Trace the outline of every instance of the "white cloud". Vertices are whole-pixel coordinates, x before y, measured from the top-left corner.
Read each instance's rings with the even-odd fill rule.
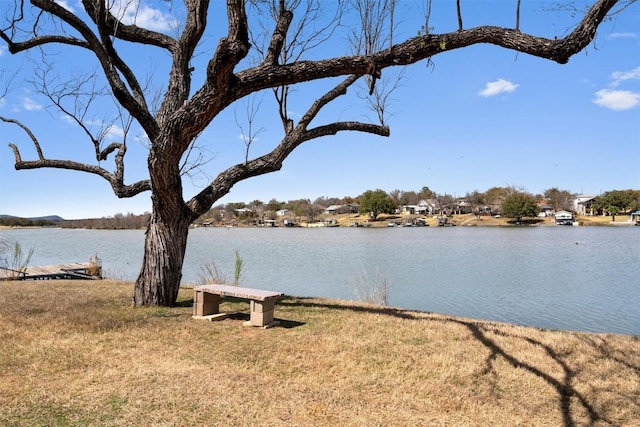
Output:
[[[124,130],[120,127],[115,125],[111,125],[106,129],[105,134],[105,138],[108,139],[112,140],[117,139],[122,139],[124,136]]]
[[[74,9],[69,5],[67,0],[55,0],[55,4],[56,2],[57,4],[65,9],[70,12],[74,12]]]
[[[138,0],[129,1],[123,0],[115,0],[110,9],[113,15],[122,20],[125,24],[134,25],[152,30],[161,31],[166,31],[174,29],[178,27],[178,21],[169,15],[164,13],[158,9],[155,9],[143,4]]]
[[[618,86],[622,82],[629,80],[640,80],[640,67],[636,67],[636,68],[628,72],[617,71],[612,73],[611,78],[613,79],[612,86]]]
[[[246,143],[250,142],[254,142],[258,141],[258,138],[256,136],[252,137],[251,137],[248,135],[239,134],[238,137],[240,139],[244,142]]]
[[[30,111],[38,111],[43,109],[43,106],[35,101],[28,97],[24,97],[22,100],[22,106],[25,110]]]
[[[640,92],[628,90],[612,89],[601,89],[595,93],[594,103],[600,106],[616,111],[621,111],[633,108],[640,104]],[[616,71],[611,74],[611,80],[610,87],[615,88],[632,80],[640,80],[640,67],[636,67],[630,71]]]
[[[636,33],[628,32],[625,32],[621,33],[613,33],[609,35],[609,38],[619,38],[632,39],[637,38],[637,34]]]
[[[71,125],[75,125],[76,123],[71,117],[65,114],[61,115],[60,116],[60,120],[61,120],[66,123]]]
[[[499,79],[492,82],[488,82],[483,90],[479,92],[479,96],[487,97],[494,96],[503,93],[513,92],[519,85],[503,79]]]
[[[636,93],[631,91],[602,89],[595,93],[596,98],[592,101],[597,105],[616,111],[628,110],[637,106],[640,104],[640,93]]]

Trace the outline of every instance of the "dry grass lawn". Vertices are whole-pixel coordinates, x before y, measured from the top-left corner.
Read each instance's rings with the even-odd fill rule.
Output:
[[[183,289],[176,308],[131,308],[132,283],[102,281],[53,281],[49,282],[0,282],[0,425],[13,426],[141,426],[250,426],[504,426],[637,426],[640,419],[640,341],[637,336],[599,335],[549,331],[327,300],[289,298],[277,304],[276,315],[282,325],[268,330],[242,327],[243,315],[215,323],[191,319],[192,291]],[[245,302],[225,301],[223,312],[247,308]]]

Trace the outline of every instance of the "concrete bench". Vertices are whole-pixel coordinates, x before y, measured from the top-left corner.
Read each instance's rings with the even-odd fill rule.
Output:
[[[244,324],[261,327],[270,327],[278,323],[274,321],[274,313],[276,301],[284,297],[283,293],[264,290],[247,288],[235,286],[215,284],[194,287],[193,318],[212,320],[220,320],[228,316],[228,313],[219,313],[219,307],[222,297],[226,296],[250,300],[250,320]]]

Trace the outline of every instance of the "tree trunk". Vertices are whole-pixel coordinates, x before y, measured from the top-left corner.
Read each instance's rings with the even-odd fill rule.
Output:
[[[146,233],[144,255],[142,267],[135,284],[134,305],[139,306],[148,305],[171,306],[175,304],[180,285],[184,258],[190,221],[188,217],[177,212],[173,215],[160,215],[158,209],[154,207]]]

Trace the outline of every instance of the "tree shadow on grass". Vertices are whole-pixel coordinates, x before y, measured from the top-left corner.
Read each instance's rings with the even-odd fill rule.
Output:
[[[599,353],[602,358],[613,361],[621,365],[634,372],[640,382],[640,366],[631,363],[623,358],[628,353],[624,353],[620,350],[614,349],[608,342],[605,336],[595,336],[585,335],[580,337],[580,340],[591,347]],[[636,347],[636,354],[640,356],[640,336],[635,336],[631,338],[639,344]]]
[[[538,340],[528,337],[509,333],[501,330],[490,322],[480,322],[470,321],[449,317],[419,317],[430,313],[375,306],[352,306],[320,302],[300,298],[282,301],[282,305],[298,306],[371,313],[392,316],[397,318],[421,321],[425,320],[459,324],[467,329],[473,337],[490,352],[485,359],[485,367],[483,373],[487,374],[495,371],[495,361],[501,359],[515,368],[524,370],[543,380],[552,387],[557,395],[559,408],[565,427],[572,427],[578,425],[572,414],[582,409],[586,412],[590,425],[600,422],[612,425],[615,424],[604,415],[579,391],[574,387],[574,381],[578,372],[572,369],[565,359],[569,354],[560,354],[552,347]],[[492,334],[514,340],[520,340],[542,349],[560,368],[562,372],[562,378],[558,379],[515,355],[511,354],[497,343],[491,336]],[[602,358],[615,362],[628,369],[634,371],[636,375],[640,376],[640,367],[631,364],[620,354],[612,352],[606,344],[606,338],[600,338],[596,341],[585,335],[582,339],[598,351]],[[576,401],[579,408],[572,410],[572,398]]]
[[[193,307],[194,301],[194,299],[192,298],[188,298],[190,299],[179,300],[175,303],[175,307],[183,307],[181,308],[189,307]]]
[[[491,351],[485,360],[485,373],[493,372],[494,368],[493,364],[496,359],[501,358],[517,369],[524,369],[545,381],[554,388],[558,396],[560,409],[563,419],[563,423],[567,427],[576,425],[571,413],[571,399],[576,398],[582,407],[587,411],[590,424],[601,421],[613,424],[599,413],[581,393],[575,389],[572,383],[576,373],[553,348],[535,339],[505,333],[497,329],[490,330],[487,326],[478,323],[452,319],[443,319],[444,322],[453,322],[465,326],[479,342]],[[561,381],[540,369],[525,362],[510,354],[489,337],[488,332],[510,338],[523,340],[544,350],[548,356],[560,366],[564,374]]]

